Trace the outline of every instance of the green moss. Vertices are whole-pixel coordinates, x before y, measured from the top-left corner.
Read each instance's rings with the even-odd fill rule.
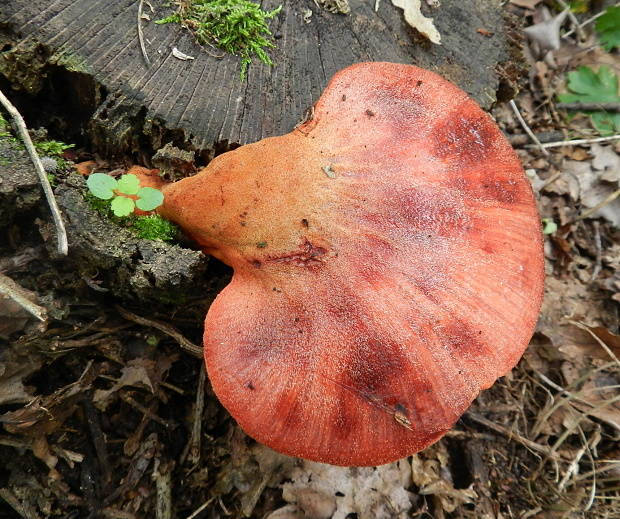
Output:
[[[177,226],[168,220],[154,214],[155,215],[139,216],[134,218],[132,224],[132,229],[140,238],[152,240],[171,241],[176,237],[178,230]]]
[[[92,71],[87,62],[84,58],[73,51],[63,47],[55,52],[50,58],[50,62],[63,67],[70,71],[88,74],[92,72]]]
[[[155,214],[143,216],[136,216],[134,213],[126,217],[119,217],[115,216],[111,209],[110,200],[104,200],[96,197],[89,192],[84,195],[90,206],[98,212],[116,224],[133,232],[140,238],[157,241],[158,240],[167,242],[172,241],[176,238],[178,231],[178,227],[173,223]]]
[[[261,9],[259,4],[246,0],[180,0],[178,12],[155,22],[160,23],[178,22],[189,28],[201,44],[214,45],[231,54],[239,56],[241,60],[241,81],[245,79],[249,65],[255,56],[266,65],[273,65],[272,60],[264,49],[275,48],[267,22],[281,11],[281,6],[271,11],[265,11]]]
[[[52,140],[43,141],[35,142],[34,145],[38,153],[44,155],[52,157],[61,157],[64,152],[65,151],[74,147],[74,144],[66,144],[60,141]]]

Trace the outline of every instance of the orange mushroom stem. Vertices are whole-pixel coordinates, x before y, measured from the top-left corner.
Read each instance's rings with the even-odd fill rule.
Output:
[[[262,140],[219,156],[198,174],[165,187],[165,201],[159,213],[180,225],[206,251],[234,268],[233,279],[212,304],[205,321],[204,348],[207,370],[216,395],[244,430],[255,439],[282,453],[337,465],[377,465],[405,457],[435,442],[452,426],[480,392],[515,366],[530,340],[539,311],[543,289],[543,259],[540,223],[532,191],[517,157],[492,119],[460,89],[432,72],[408,65],[385,63],[363,63],[346,68],[334,76],[314,108],[312,118],[287,135]]]

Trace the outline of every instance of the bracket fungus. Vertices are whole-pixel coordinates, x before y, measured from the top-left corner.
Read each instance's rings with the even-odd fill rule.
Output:
[[[248,435],[282,453],[337,465],[375,465],[390,462],[418,451],[439,439],[456,421],[481,391],[516,365],[532,335],[541,303],[543,287],[543,260],[540,222],[532,191],[517,157],[492,119],[460,89],[434,73],[409,65],[386,63],[361,63],[337,72],[314,107],[310,118],[287,135],[262,140],[219,156],[196,175],[166,186],[161,214],[177,223],[207,252],[234,268],[233,281],[217,296],[205,319],[204,349],[207,371],[216,395]]]

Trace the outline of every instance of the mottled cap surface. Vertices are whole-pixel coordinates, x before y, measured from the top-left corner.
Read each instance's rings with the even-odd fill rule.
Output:
[[[282,453],[339,465],[375,465],[393,461],[425,448],[449,429],[479,393],[514,366],[526,348],[536,322],[543,290],[543,260],[540,224],[532,192],[519,161],[493,120],[457,87],[433,73],[413,66],[385,63],[361,63],[336,73],[314,108],[312,118],[285,136],[266,139],[219,156],[197,175],[168,186],[163,214],[180,224],[202,247],[234,268],[233,279],[212,304],[205,321],[204,346],[208,374],[218,398],[249,435]]]

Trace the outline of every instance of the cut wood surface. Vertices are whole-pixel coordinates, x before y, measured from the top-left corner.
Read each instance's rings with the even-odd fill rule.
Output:
[[[311,0],[263,0],[262,7],[267,10],[282,5],[282,11],[269,23],[277,47],[269,52],[275,64],[272,68],[256,60],[249,68],[247,81],[241,82],[239,59],[215,49],[201,48],[187,30],[176,24],[157,25],[153,22],[171,13],[172,7],[159,0],[143,3],[143,9],[150,19],[141,21],[145,47],[150,63],[146,64],[138,38],[138,11],[140,2],[135,0],[5,0],[0,3],[0,27],[12,45],[4,45],[0,54],[0,72],[7,76],[6,63],[20,59],[19,53],[40,44],[49,63],[92,76],[104,94],[94,107],[91,126],[105,133],[109,146],[128,149],[136,134],[156,135],[171,130],[183,130],[176,135],[190,141],[195,149],[211,149],[250,142],[291,131],[317,99],[331,76],[337,71],[353,63],[363,61],[386,61],[415,64],[439,72],[468,92],[486,109],[495,101],[503,70],[511,63],[507,32],[500,2],[496,0],[442,0],[440,7],[425,10],[433,18],[442,38],[442,45],[431,44],[407,25],[401,10],[384,0],[374,12],[375,0],[350,0],[351,14],[333,14],[319,7]],[[195,59],[183,61],[173,54],[173,47]],[[308,8],[313,12],[308,22]]]

